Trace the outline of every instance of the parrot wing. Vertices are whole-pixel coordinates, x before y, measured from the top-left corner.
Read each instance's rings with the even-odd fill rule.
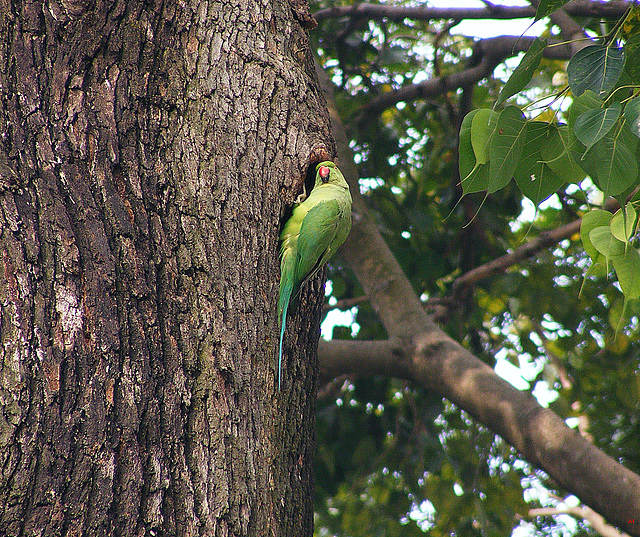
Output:
[[[334,253],[332,246],[340,225],[342,217],[342,210],[339,203],[333,198],[319,203],[309,210],[302,223],[298,239],[297,248],[298,259],[296,279],[302,283],[311,278]]]

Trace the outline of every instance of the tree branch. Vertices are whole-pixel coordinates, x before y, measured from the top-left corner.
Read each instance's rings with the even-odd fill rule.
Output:
[[[552,230],[545,231],[532,240],[515,249],[511,252],[471,270],[454,280],[452,288],[455,295],[463,289],[473,285],[482,280],[498,274],[521,261],[532,257],[540,251],[548,248],[563,240],[571,237],[580,231],[581,218]],[[604,205],[604,210],[613,211],[619,206],[616,200],[610,198]]]
[[[400,378],[405,378],[407,373],[407,365],[403,363],[402,358],[403,350],[399,340],[363,341],[334,340],[328,341],[320,339],[320,346],[322,346],[320,368],[321,382],[327,382],[336,377],[349,374],[379,375]]]
[[[629,535],[606,523],[603,517],[587,506],[573,506],[575,507],[553,508],[545,508],[531,509],[528,513],[530,517],[545,516],[553,516],[561,514],[568,514],[577,518],[580,518],[588,521],[595,531],[604,537],[629,537]]]
[[[586,46],[589,43],[583,38],[588,37],[583,29],[571,16],[564,6],[549,15],[551,22],[560,28],[562,39],[571,43],[571,54],[573,55]],[[530,3],[537,8],[539,0],[530,0]],[[621,17],[626,13],[624,11],[615,18]]]
[[[490,75],[497,66],[505,60],[529,49],[534,39],[530,37],[510,36],[501,36],[493,38],[482,39],[476,42],[470,62],[470,67],[460,72],[445,76],[429,79],[417,84],[408,85],[396,90],[387,92],[372,99],[358,114],[358,122],[366,121],[372,114],[378,114],[401,101],[408,102],[419,98],[424,99],[434,98],[444,93],[475,84],[480,80]],[[555,46],[546,48],[544,52],[545,57],[564,60],[571,58],[571,50],[569,46]]]
[[[329,19],[348,17],[355,19],[385,19],[400,22],[405,19],[418,20],[432,20],[451,19],[455,20],[486,19],[502,20],[507,19],[534,18],[536,7],[528,6],[523,7],[494,5],[484,8],[466,8],[454,7],[448,8],[422,7],[407,7],[361,3],[354,6],[341,6],[324,9],[314,13],[314,18],[319,22]],[[602,2],[587,0],[579,0],[566,5],[565,10],[569,15],[576,16],[615,18],[622,16],[628,4],[627,2]]]
[[[469,413],[516,448],[530,462],[544,470],[563,487],[630,534],[640,536],[640,526],[632,524],[629,517],[640,512],[640,477],[616,462],[581,437],[551,411],[540,406],[529,393],[519,391],[501,378],[488,366],[448,336],[428,318],[420,301],[371,219],[359,190],[358,177],[344,129],[334,104],[331,84],[325,72],[318,68],[318,75],[327,97],[342,170],[350,185],[354,202],[352,231],[340,252],[354,272],[391,338],[388,342],[320,342],[319,355],[323,376],[332,377],[343,374],[368,372],[391,375],[417,383],[441,394]]]
[[[566,239],[579,232],[581,223],[581,218],[575,221],[561,226],[556,229],[542,232],[539,236],[517,248],[511,252],[471,270],[454,280],[452,287],[455,295],[462,289],[471,286],[480,281],[500,273],[517,263],[533,256],[540,251],[548,248],[556,244],[562,240]]]

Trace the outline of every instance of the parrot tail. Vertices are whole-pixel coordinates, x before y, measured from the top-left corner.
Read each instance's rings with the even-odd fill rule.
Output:
[[[278,389],[280,392],[281,386],[281,371],[282,357],[283,341],[286,324],[287,313],[293,289],[293,284],[290,282],[285,284],[281,290],[279,301],[279,309],[281,312],[281,328],[279,352],[278,369]]]

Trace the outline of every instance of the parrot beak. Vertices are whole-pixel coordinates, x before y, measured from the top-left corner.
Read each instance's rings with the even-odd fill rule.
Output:
[[[330,168],[325,166],[321,166],[318,171],[321,179],[322,179],[323,183],[325,183],[329,180],[330,172]]]

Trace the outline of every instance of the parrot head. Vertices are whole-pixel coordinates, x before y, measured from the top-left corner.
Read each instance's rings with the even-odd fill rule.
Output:
[[[317,174],[316,179],[316,185],[325,184],[331,182],[332,176],[332,171],[334,174],[337,170],[335,163],[328,161],[324,161],[319,163],[316,167]],[[335,183],[335,177],[334,180]]]
[[[327,166],[320,165],[318,168],[318,172],[319,176],[323,183],[329,182],[328,181],[330,177],[330,168]]]

